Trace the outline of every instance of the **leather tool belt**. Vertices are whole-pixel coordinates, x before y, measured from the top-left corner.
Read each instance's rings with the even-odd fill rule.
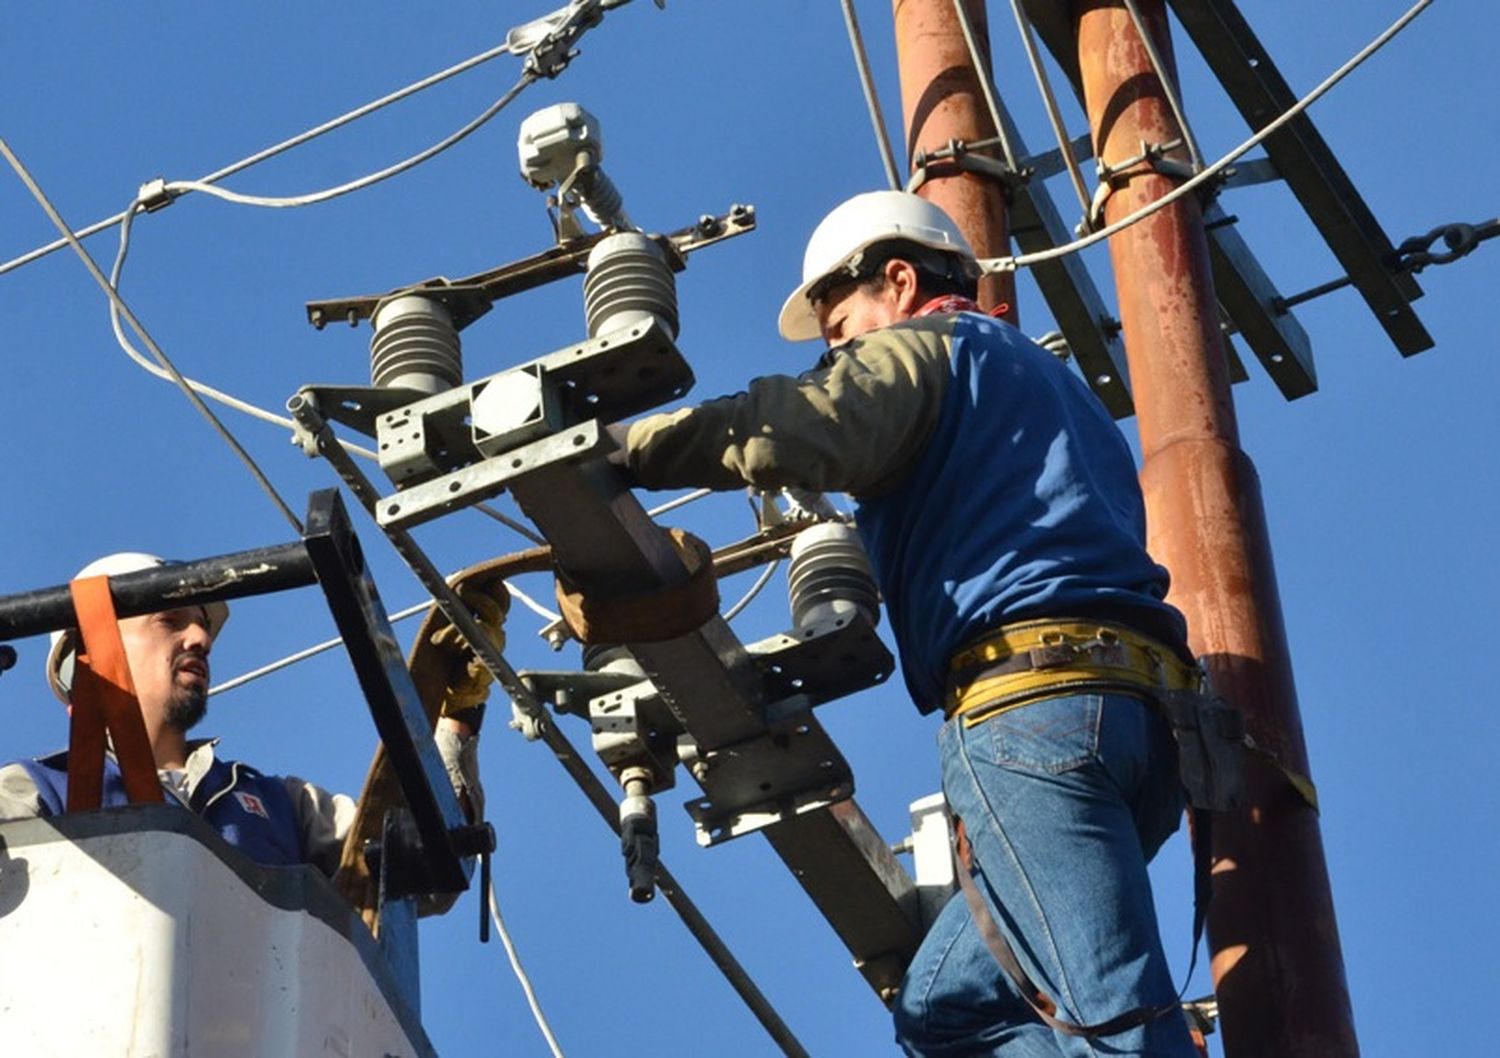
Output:
[[[1204,683],[1200,668],[1183,662],[1169,646],[1124,626],[1098,621],[1047,619],[1008,624],[961,648],[952,658],[944,707],[946,718],[960,717],[970,727],[998,713],[1041,698],[1094,690],[1117,690],[1158,697],[1169,691],[1198,691]]]

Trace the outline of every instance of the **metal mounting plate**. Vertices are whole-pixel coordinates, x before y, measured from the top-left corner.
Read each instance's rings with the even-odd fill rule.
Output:
[[[701,782],[712,794],[684,805],[695,821],[698,844],[707,847],[761,829],[799,814],[823,808],[853,796],[854,781],[848,764],[824,730],[812,722],[807,706],[768,726],[766,735],[703,753],[699,762],[708,768]]]
[[[508,452],[459,469],[381,499],[377,511],[378,524],[387,529],[409,529],[457,509],[492,498],[517,479],[541,468],[557,464],[568,464],[604,453],[611,443],[597,420],[580,424]]]
[[[894,658],[876,634],[874,624],[862,612],[829,619],[798,630],[781,633],[745,647],[762,673],[768,698],[776,702],[795,697],[812,707],[871,687],[885,681],[894,670]]]

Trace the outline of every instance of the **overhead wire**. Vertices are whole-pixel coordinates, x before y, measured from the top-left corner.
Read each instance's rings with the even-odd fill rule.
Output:
[[[292,419],[272,412],[201,382],[178,374],[175,368],[155,365],[129,342],[121,325],[121,301],[117,297],[124,264],[128,255],[135,216],[142,204],[138,196],[125,214],[121,224],[118,250],[108,280],[108,286],[115,294],[109,298],[109,316],[115,338],[120,347],[134,363],[157,378],[184,387],[186,391],[197,394],[266,422],[293,429],[297,426]],[[340,441],[350,450],[370,459],[378,458],[376,453],[368,449]]]
[[[513,47],[508,42],[487,50],[303,132],[203,176],[193,183],[212,184],[292,149],[493,59],[513,52]],[[0,265],[0,275],[68,246],[68,240],[65,236]],[[80,240],[119,224],[126,219],[127,213],[120,213],[70,233]]]
[[[1069,255],[1105,240],[1174,203],[1215,178],[1236,160],[1287,125],[1387,43],[1434,1],[1420,0],[1373,40],[1284,112],[1230,152],[1163,196],[1122,219],[1065,245],[1029,254],[983,259],[978,262],[986,273],[1007,272]]]
[[[192,378],[185,378],[187,385],[201,395],[263,421],[295,430],[296,424],[293,419],[275,413]],[[149,361],[131,344],[123,333],[117,308],[111,300],[110,307],[111,324],[117,342],[123,350],[138,366],[164,381],[173,382],[171,374]],[[124,263],[129,249],[135,214],[142,202],[138,197],[126,213],[120,228],[120,243],[110,277],[110,284],[118,291]],[[486,504],[473,504],[476,510],[497,521],[534,543],[545,544],[545,539],[529,527]],[[370,449],[339,439],[338,443],[352,453],[370,460],[378,460],[378,454]]]
[[[868,58],[852,0],[841,0],[846,27],[849,35],[854,58],[890,188],[899,191],[902,185],[879,100],[875,88]]]
[[[211,688],[207,693],[211,696],[226,692],[334,648],[343,642],[342,637],[335,637],[300,650],[235,677]],[[554,620],[560,620],[557,614],[543,606],[528,594],[507,581],[503,584],[510,595],[524,606],[543,618]],[[388,619],[393,624],[418,614],[430,611],[434,605],[430,598],[391,614]]]
[[[6,142],[0,137],[0,151],[52,222],[56,226],[110,300],[112,311],[122,313],[133,330],[196,408],[241,460],[257,482],[298,534],[302,533],[301,521],[288,505],[256,462],[187,382],[139,321],[121,297],[114,285],[103,273],[25,167]]]
[[[242,194],[201,181],[169,181],[164,184],[163,192],[174,197],[189,192],[203,193],[232,203],[265,208],[293,208],[322,203],[371,186],[407,171],[433,158],[461,141],[488,122],[537,79],[537,75],[527,69],[509,90],[472,120],[437,143],[403,160],[378,171],[334,187],[302,195],[279,197]]]

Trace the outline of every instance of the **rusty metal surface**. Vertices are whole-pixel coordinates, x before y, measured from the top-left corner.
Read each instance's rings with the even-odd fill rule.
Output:
[[[894,0],[895,30],[908,164],[919,150],[941,149],[956,140],[972,143],[996,134],[951,0]],[[921,195],[946,210],[965,234],[979,258],[989,258],[1010,253],[1004,190],[997,180],[969,172],[937,172],[921,187]],[[1007,274],[987,275],[979,284],[979,302],[987,311],[1002,303],[1012,307],[1004,318],[1017,324],[1014,277]],[[969,18],[979,41],[989,39],[983,2],[968,1]]]
[[[1113,237],[1110,245],[1138,415],[1151,549],[1173,572],[1172,601],[1188,615],[1192,650],[1207,659],[1215,689],[1241,707],[1254,740],[1279,754],[1285,766],[1306,772],[1306,757],[1260,493],[1252,464],[1241,450],[1217,323],[1207,244],[1198,203],[1190,197]],[[1279,777],[1256,771],[1249,806],[1214,828],[1215,882],[1209,932],[1227,1055],[1236,1058],[1273,1054],[1301,1058],[1358,1054],[1317,818]],[[1079,3],[1078,52],[1088,112],[1106,163],[1137,155],[1141,142],[1162,144],[1180,134],[1126,10],[1105,0]],[[1142,166],[1121,183],[1106,205],[1106,221],[1114,221],[1170,190],[1171,180]],[[1141,0],[1142,10],[1162,45],[1167,39],[1163,0]]]

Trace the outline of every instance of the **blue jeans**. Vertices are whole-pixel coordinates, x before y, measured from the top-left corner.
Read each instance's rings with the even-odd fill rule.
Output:
[[[966,728],[960,719],[943,724],[939,737],[945,794],[953,814],[962,820],[973,851],[977,887],[1032,981],[1058,1004],[1058,1018],[1078,1024],[1100,1023],[1135,1007],[1175,1005],[1177,995],[1160,942],[1146,864],[1177,827],[1184,807],[1171,731],[1154,709],[1135,697],[1110,693],[1053,697],[1013,709]],[[960,893],[946,905],[912,960],[895,1006],[896,1037],[913,1058],[1002,1055],[1006,1058],[1080,1058],[1107,1055],[1196,1058],[1184,1019],[1174,1012],[1132,1029],[1092,1041],[1055,1032],[1036,1017],[983,942]]]

